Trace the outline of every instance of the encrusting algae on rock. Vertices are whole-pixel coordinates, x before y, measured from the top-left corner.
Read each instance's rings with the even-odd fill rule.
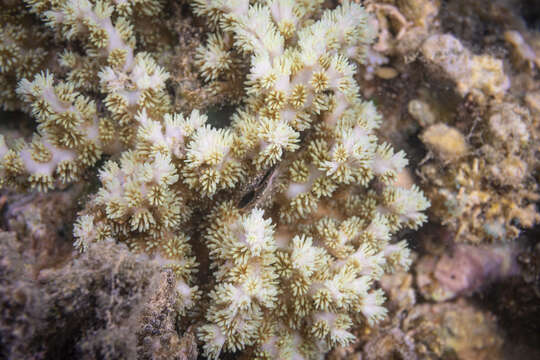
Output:
[[[82,252],[100,242],[125,242],[132,251],[145,253],[174,274],[178,298],[176,312],[189,317],[202,316],[196,333],[208,358],[217,358],[224,352],[244,351],[258,357],[320,359],[333,347],[350,344],[355,338],[352,329],[374,325],[386,315],[384,292],[376,286],[382,275],[411,265],[410,253],[405,240],[397,241],[392,236],[404,228],[417,229],[425,220],[429,202],[417,187],[403,188],[396,186],[397,176],[409,164],[403,151],[395,152],[391,146],[378,140],[376,132],[382,121],[373,103],[360,99],[355,62],[362,62],[375,35],[368,13],[359,5],[346,2],[332,10],[322,10],[321,1],[270,0],[266,1],[191,1],[195,13],[205,18],[214,32],[197,51],[201,74],[209,83],[245,77],[244,96],[228,127],[214,128],[198,109],[188,114],[173,113],[167,86],[169,71],[154,59],[160,53],[142,52],[144,36],[133,23],[160,13],[160,2],[115,3],[72,0],[54,2],[28,1],[32,12],[42,16],[58,37],[84,44],[82,54],[64,53],[60,62],[68,68],[66,80],[47,71],[20,81],[16,92],[24,102],[23,109],[32,114],[39,125],[31,143],[0,138],[1,184],[22,189],[33,188],[43,191],[78,181],[104,157],[111,156],[98,171],[100,187],[85,205],[74,225],[75,247]],[[213,279],[207,286],[195,275],[209,258]],[[82,72],[90,72],[100,83],[92,89],[74,80]],[[81,67],[79,56],[87,55],[89,66]]]

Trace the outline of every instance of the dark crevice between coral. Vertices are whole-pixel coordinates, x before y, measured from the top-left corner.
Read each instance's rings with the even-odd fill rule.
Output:
[[[216,128],[225,128],[229,127],[231,123],[231,119],[237,107],[233,106],[223,105],[224,106],[212,107],[206,110],[206,113],[208,117],[208,121],[207,123]]]
[[[537,31],[540,31],[540,3],[536,0],[523,0],[521,5],[519,9],[520,14],[524,19],[529,29]]]
[[[487,310],[496,315],[499,329],[503,329],[506,340],[504,347],[505,358],[528,359],[540,359],[540,350],[538,346],[540,342],[540,226],[538,225],[530,229],[523,230],[520,237],[516,241],[522,249],[518,256],[518,261],[521,271],[520,275],[507,278],[490,286],[475,294],[471,300],[479,307]]]

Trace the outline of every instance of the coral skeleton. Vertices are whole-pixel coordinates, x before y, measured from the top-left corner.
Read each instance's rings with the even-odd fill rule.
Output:
[[[38,126],[32,141],[14,141],[0,136],[0,177],[4,186],[45,191],[80,181],[103,158],[105,162],[98,171],[99,190],[90,196],[74,225],[75,248],[84,253],[93,243],[116,241],[126,243],[133,252],[147,253],[176,276],[179,314],[199,318],[197,335],[208,358],[217,359],[222,353],[243,351],[256,357],[274,359],[322,359],[331,348],[352,344],[356,329],[375,325],[386,316],[385,295],[376,283],[384,274],[409,267],[411,259],[406,240],[397,239],[401,229],[417,229],[425,220],[429,202],[418,187],[400,188],[396,180],[408,163],[405,153],[378,139],[377,130],[383,120],[372,102],[361,99],[355,75],[376,35],[368,14],[361,5],[345,1],[335,9],[324,9],[321,1],[278,0],[257,1],[192,0],[193,12],[206,20],[212,32],[196,54],[201,77],[210,84],[244,78],[241,101],[226,127],[218,128],[199,109],[182,114],[173,110],[166,83],[172,70],[156,60],[156,54],[141,51],[139,44],[145,41],[144,27],[133,26],[162,12],[162,1],[115,2],[79,0],[26,0],[31,12],[43,17],[51,32],[65,41],[83,44],[78,50],[64,52],[58,61],[66,72],[58,76],[46,70],[19,81],[16,91],[23,110],[35,117]],[[209,259],[212,280],[206,285],[194,276]]]

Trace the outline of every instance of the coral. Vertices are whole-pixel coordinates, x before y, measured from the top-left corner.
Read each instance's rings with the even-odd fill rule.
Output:
[[[514,54],[515,61],[517,65],[524,64],[530,69],[533,69],[536,65],[536,67],[540,68],[540,49],[536,49],[532,46],[528,44],[521,33],[515,30],[505,31],[504,36],[505,40],[512,46]]]
[[[410,273],[398,272],[383,277],[381,286],[388,291],[390,318],[378,327],[358,334],[359,339],[353,346],[335,349],[327,358],[334,360],[343,359],[419,359],[502,359],[507,357],[505,332],[500,326],[498,316],[481,307],[470,304],[464,297],[454,301],[435,304],[423,301],[415,303],[415,286]],[[527,330],[533,339],[537,338],[536,332]],[[416,272],[423,271],[416,265]],[[524,356],[535,354],[524,352]]]
[[[425,127],[436,124],[437,119],[437,115],[434,110],[430,104],[426,102],[419,99],[412,99],[408,104],[408,113],[418,122],[420,126]],[[436,142],[432,141],[433,146],[436,146]],[[436,135],[439,132],[435,132]],[[464,136],[458,136],[462,138]],[[437,128],[441,128],[440,126]],[[458,140],[460,143],[462,142]]]
[[[485,102],[490,96],[501,98],[510,85],[509,79],[504,72],[502,61],[488,55],[474,55],[465,47],[461,43],[458,39],[449,34],[441,34],[429,37],[423,44],[421,50],[423,55],[429,63],[439,67],[450,79],[456,83],[457,91],[463,96],[469,94],[480,102]]]
[[[0,109],[11,111],[21,109],[22,105],[20,100],[17,96],[15,89],[18,82],[25,78],[31,78],[45,67],[54,65],[54,49],[46,49],[43,45],[51,39],[52,33],[41,23],[32,17],[24,8],[24,4],[17,1],[6,0],[2,2],[2,11],[0,18],[1,25],[0,31]]]
[[[447,96],[438,98],[422,92],[407,104],[409,113],[422,128],[420,138],[429,152],[420,163],[420,172],[427,194],[433,205],[431,209],[434,219],[447,226],[455,235],[456,241],[475,243],[514,240],[523,229],[533,227],[540,219],[535,203],[539,195],[535,176],[538,166],[535,143],[538,138],[539,118],[535,109],[535,91],[527,91],[522,94],[509,93],[510,76],[503,71],[503,60],[486,54],[474,55],[455,36],[448,34],[435,34],[425,40],[422,46],[423,62],[433,79],[442,82],[442,87],[447,87]],[[485,70],[491,74],[481,75]]]
[[[536,121],[527,109],[511,102],[505,102],[501,104],[493,104],[483,117],[479,119],[468,140],[456,129],[450,128],[446,125],[433,125],[426,130],[421,137],[426,145],[436,156],[425,163],[421,169],[421,174],[430,186],[427,192],[434,205],[432,209],[434,215],[455,232],[457,241],[477,243],[485,241],[505,241],[515,239],[519,234],[521,228],[530,228],[540,220],[535,204],[538,198],[537,183],[530,173],[538,167],[533,144],[537,134],[529,130],[536,128]],[[433,133],[433,127],[444,127],[448,128],[438,142]]]
[[[134,290],[133,312],[118,311],[112,321],[121,325],[90,330],[96,337],[78,342],[78,349],[98,357],[127,350],[126,357],[141,357],[193,356],[193,351],[173,355],[182,340],[174,336],[174,316],[198,321],[193,328],[208,358],[218,358],[223,353],[242,351],[250,357],[320,359],[333,347],[351,344],[355,339],[354,330],[374,326],[386,316],[384,292],[377,286],[382,275],[410,267],[410,251],[398,231],[417,228],[426,221],[427,200],[418,186],[400,187],[398,181],[408,163],[404,151],[395,151],[390,144],[379,140],[377,131],[383,120],[372,102],[361,99],[355,76],[375,35],[372,19],[362,6],[346,2],[334,9],[325,9],[320,1],[192,1],[193,13],[206,19],[212,32],[196,51],[195,62],[212,93],[231,91],[239,104],[227,125],[220,127],[200,111],[174,112],[170,81],[175,47],[169,43],[171,33],[151,20],[164,9],[162,1],[112,2],[27,0],[28,12],[41,16],[57,40],[71,45],[57,57],[62,73],[42,69],[38,75],[20,80],[15,90],[25,111],[36,119],[37,129],[31,141],[0,136],[0,173],[2,185],[20,190],[34,189],[43,192],[85,182],[101,161],[94,192],[88,191],[73,227],[74,247],[80,254],[63,277],[42,270],[43,281],[62,290],[91,267],[95,276],[127,266],[140,272],[141,281]],[[53,301],[68,310],[59,317],[79,325],[85,319],[63,295]],[[141,332],[128,331],[124,338],[113,335],[132,324],[132,316],[153,320]],[[92,291],[83,280],[66,294],[70,298],[83,298]],[[103,305],[98,295],[96,305],[116,312],[113,293],[112,304]],[[133,280],[129,271],[121,290],[128,292]],[[111,243],[125,243],[138,257]],[[155,24],[159,36],[152,35],[147,24]],[[101,250],[103,263],[93,264]],[[148,270],[138,262],[150,262]],[[167,318],[155,325],[155,317]],[[138,306],[142,301],[153,306]]]
[[[516,292],[513,285],[517,278],[515,266],[499,266],[507,260],[515,261],[516,251],[525,242],[536,242],[538,221],[538,156],[539,84],[534,52],[538,45],[537,18],[534,6],[529,2],[506,0],[489,2],[443,1],[439,14],[424,34],[418,33],[414,43],[407,37],[413,34],[411,26],[400,32],[403,22],[389,12],[385,14],[387,31],[384,68],[394,68],[399,74],[390,80],[378,78],[360,79],[362,92],[376,101],[385,118],[380,135],[407,150],[413,168],[422,179],[422,186],[432,204],[429,220],[431,224],[420,231],[419,238],[427,235],[433,239],[429,246],[415,240],[421,261],[410,266],[418,278],[432,272],[437,262],[433,261],[426,269],[424,260],[438,247],[435,256],[441,259],[433,282],[443,282],[456,297],[463,297],[456,304],[455,313],[467,313],[466,304],[474,304],[482,313],[487,309],[493,312],[504,342],[504,355],[485,354],[481,341],[482,323],[465,314],[450,331],[469,334],[456,342],[463,348],[474,343],[467,351],[460,351],[453,346],[441,349],[439,336],[431,336],[445,327],[444,323],[428,310],[424,322],[434,322],[432,334],[417,332],[418,336],[410,336],[423,325],[415,321],[407,330],[397,314],[391,313],[392,305],[388,300],[389,318],[397,321],[389,329],[384,323],[364,337],[368,343],[357,342],[341,351],[339,359],[374,358],[482,358],[538,357],[536,324],[538,319],[537,292],[538,287],[532,266],[528,285],[521,284]],[[472,89],[468,92],[460,92],[456,82],[468,83],[471,72],[453,78],[439,65],[434,63],[419,52],[426,38],[440,39],[446,34],[457,40],[472,55],[489,57],[501,66],[496,70],[509,80],[508,87],[494,96],[483,89]],[[417,19],[407,13],[406,3],[417,6],[428,1],[404,0],[373,0],[377,4],[392,5],[410,24]],[[435,300],[425,292],[432,291],[419,285],[418,289],[427,304],[434,301],[448,301],[437,295]],[[521,249],[520,261],[535,262],[532,248]],[[451,60],[451,54],[441,54],[440,61]],[[412,139],[420,139],[424,146],[420,147]],[[462,241],[473,243],[469,245],[452,243]],[[388,296],[393,292],[382,285]],[[406,309],[410,313],[420,306]],[[440,248],[446,241],[448,246]]]
[[[436,0],[368,0],[364,2],[368,11],[373,13],[373,25],[377,30],[377,41],[367,51],[364,77],[369,81],[375,75],[382,79],[393,79],[404,70],[403,65],[412,62],[418,56],[419,48],[432,31],[438,27],[437,16],[439,12],[440,2]],[[391,58],[400,59],[390,64]]]
[[[416,340],[416,349],[415,353],[426,359],[448,358],[465,359],[503,359],[502,344],[502,337],[500,332],[497,328],[493,314],[478,309],[461,301],[453,303],[433,304],[423,304],[413,309],[404,321],[403,327],[408,337]]]
[[[133,129],[129,127],[136,113],[144,109],[148,112],[157,115],[162,115],[169,105],[163,90],[168,74],[162,70],[148,54],[134,52],[135,41],[131,26],[122,16],[113,24],[110,18],[117,8],[101,2],[94,4],[84,0],[53,3],[37,1],[31,3],[31,10],[46,17],[47,23],[67,41],[77,39],[85,43],[87,63],[80,61],[77,54],[68,51],[61,54],[59,62],[68,68],[67,81],[55,81],[54,76],[47,71],[43,71],[32,80],[22,79],[15,90],[26,103],[39,125],[38,131],[30,143],[14,143],[12,149],[7,150],[4,139],[0,140],[3,173],[2,182],[11,185],[35,187],[43,191],[55,187],[56,182],[70,183],[79,179],[83,171],[97,163],[103,153],[110,154],[118,152],[122,145],[129,144]],[[103,103],[111,115],[98,113],[95,102],[79,92],[90,89],[85,85],[95,81],[87,81],[90,77],[99,78],[99,85],[105,96]]]
[[[384,275],[381,280],[381,286],[388,294],[387,306],[390,316],[376,328],[367,329],[357,334],[358,339],[352,346],[337,348],[326,357],[331,360],[364,358],[369,359],[383,359],[387,358],[416,359],[421,352],[415,349],[416,342],[414,338],[405,333],[406,329],[403,328],[403,320],[406,316],[408,312],[412,310],[416,303],[416,296],[413,287],[413,275],[409,272],[403,271],[399,271],[392,274]]]
[[[411,25],[397,7],[390,4],[370,2],[368,5],[368,9],[375,13],[379,27],[379,35],[378,42],[372,46],[374,50],[380,52],[388,52],[392,45],[392,40],[398,41],[403,37],[407,30]],[[397,27],[397,33],[394,40],[391,31],[390,19],[394,19],[399,25]],[[424,20],[418,19],[420,23],[424,23]],[[429,16],[429,12],[424,13]]]
[[[421,139],[429,150],[434,152],[442,161],[453,161],[465,155],[468,150],[468,146],[464,136],[456,129],[440,123],[429,126],[420,137]]]
[[[0,135],[0,228],[17,234],[0,233],[0,358],[167,359],[223,358],[330,359],[538,358],[539,248],[537,244],[540,99],[538,76],[539,35],[534,29],[534,1],[506,0],[487,2],[424,0],[135,0],[0,0]]]

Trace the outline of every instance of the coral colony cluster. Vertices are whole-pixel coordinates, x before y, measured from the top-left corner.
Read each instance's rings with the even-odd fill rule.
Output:
[[[160,1],[26,0],[30,13],[40,16],[51,30],[39,36],[71,44],[60,56],[63,77],[46,68],[50,55],[36,46],[35,62],[26,66],[27,73],[10,72],[10,59],[24,61],[25,49],[39,40],[13,27],[1,48],[3,77],[18,82],[15,92],[2,92],[2,107],[24,109],[36,119],[37,131],[29,142],[0,137],[1,180],[4,187],[44,191],[80,181],[105,155],[109,159],[99,169],[99,190],[89,197],[74,226],[75,246],[83,253],[92,242],[115,241],[126,243],[132,251],[149,254],[176,275],[179,313],[189,316],[202,316],[196,333],[208,358],[218,358],[222,352],[250,351],[254,356],[285,359],[321,358],[333,347],[352,343],[355,329],[374,324],[386,315],[384,292],[375,286],[383,274],[408,267],[411,261],[405,240],[395,241],[391,236],[403,228],[417,229],[426,219],[423,212],[430,204],[419,189],[397,187],[397,177],[407,164],[404,152],[395,152],[389,144],[379,142],[375,132],[382,120],[372,103],[361,99],[355,78],[356,62],[361,62],[375,35],[370,17],[360,5],[346,2],[332,10],[323,10],[321,0],[279,0],[257,1],[193,0],[194,13],[207,20],[212,32],[196,55],[201,77],[210,83],[231,79],[243,79],[243,97],[227,128],[215,128],[200,110],[186,114],[174,113],[166,84],[171,69],[159,64],[159,45],[144,46],[152,41],[143,24],[163,11]],[[205,253],[213,276],[209,286],[195,278]],[[27,9],[23,15],[5,15],[7,20],[29,15]]]
[[[538,166],[535,146],[536,134],[531,134],[525,129],[534,127],[534,121],[527,109],[512,102],[506,102],[492,108],[487,115],[487,119],[479,124],[480,131],[471,133],[476,136],[481,130],[483,136],[480,141],[473,140],[468,143],[464,141],[464,136],[456,129],[445,125],[437,124],[426,129],[422,135],[422,139],[431,150],[438,154],[421,168],[421,173],[427,180],[428,194],[434,205],[432,209],[435,216],[456,233],[456,241],[475,243],[509,241],[515,239],[520,233],[520,229],[533,227],[540,219],[535,204],[539,199],[537,182],[529,171]],[[449,153],[440,153],[441,144],[450,144],[455,145]],[[471,145],[476,147],[473,152],[468,150]],[[440,130],[444,130],[444,135],[436,135]],[[437,137],[441,142],[435,144]]]
[[[531,95],[524,96],[527,107],[518,100],[504,94],[510,82],[503,70],[502,61],[487,55],[472,57],[459,41],[451,35],[434,35],[426,40],[422,49],[424,55],[455,81],[459,95],[468,95],[481,104],[491,97],[492,101],[485,105],[484,116],[478,116],[466,136],[456,128],[442,123],[432,124],[425,129],[420,137],[433,156],[420,169],[428,197],[432,200],[432,213],[455,233],[455,241],[473,243],[509,241],[517,238],[522,228],[530,228],[540,221],[540,217],[535,204],[540,198],[537,181],[533,174],[538,167],[537,145],[538,137],[538,116],[529,110],[534,102]],[[458,70],[465,75],[458,75]]]

